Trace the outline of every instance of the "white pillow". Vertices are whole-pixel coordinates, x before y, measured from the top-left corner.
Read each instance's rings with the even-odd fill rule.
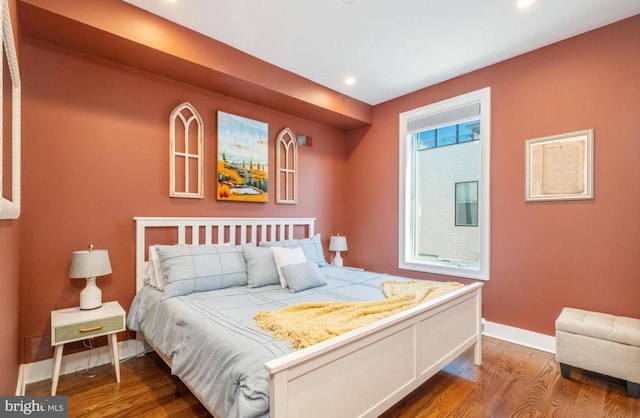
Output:
[[[302,247],[289,248],[281,247],[271,247],[271,249],[282,288],[287,287],[286,279],[282,272],[282,267],[287,265],[303,263],[307,261],[304,251]]]
[[[160,290],[164,290],[164,280],[161,268],[161,264],[157,250],[155,246],[149,246],[149,260],[147,263],[147,272],[149,280],[148,284]]]

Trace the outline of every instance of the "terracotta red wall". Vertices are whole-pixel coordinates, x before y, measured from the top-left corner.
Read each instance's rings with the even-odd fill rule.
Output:
[[[326,246],[331,233],[346,226],[345,194],[346,146],[344,131],[217,94],[209,91],[25,38],[23,42],[23,222],[21,268],[22,297],[20,307],[25,362],[49,355],[49,310],[78,305],[84,281],[68,279],[71,251],[86,248],[89,243],[109,251],[114,274],[97,279],[105,300],[118,300],[127,310],[134,295],[134,216],[164,216],[317,217],[317,227]],[[216,110],[224,111],[269,123],[271,175],[269,204],[215,201]],[[201,200],[169,198],[169,116],[173,108],[187,100],[198,110],[204,121],[206,198]],[[299,205],[275,205],[275,137],[285,126],[313,137],[313,148],[299,148]]]
[[[604,28],[570,39],[382,104],[374,108],[372,127],[349,132],[348,190],[349,250],[347,264],[423,278],[429,275],[398,270],[398,113],[487,86],[492,88],[491,183],[491,275],[484,289],[484,315],[487,320],[552,335],[556,318],[564,305],[640,318],[640,193],[640,142],[637,134],[640,100],[640,15]],[[590,201],[524,203],[524,147],[525,140],[591,128],[595,129],[595,199]]]

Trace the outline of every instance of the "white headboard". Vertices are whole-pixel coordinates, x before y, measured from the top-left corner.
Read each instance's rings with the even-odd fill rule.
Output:
[[[308,238],[314,235],[314,228],[315,218],[227,218],[221,217],[215,218],[193,217],[189,218],[181,217],[134,217],[136,224],[136,291],[144,286],[144,275],[146,263],[147,247],[158,242],[148,242],[147,234],[150,229],[162,229],[176,232],[174,242],[161,242],[161,244],[207,244],[230,243],[236,245],[253,244],[257,245],[261,241],[274,241],[297,238]],[[298,232],[298,236],[294,236],[294,232]]]

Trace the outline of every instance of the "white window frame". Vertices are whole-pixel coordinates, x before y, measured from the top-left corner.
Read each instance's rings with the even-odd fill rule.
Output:
[[[204,174],[204,130],[202,118],[197,111],[188,101],[177,106],[172,112],[170,116],[170,197],[187,198],[204,198],[204,188],[203,184]],[[177,159],[184,159],[184,183],[181,185],[184,191],[177,191],[178,174],[176,171]],[[176,129],[181,129],[183,132],[182,141],[183,152],[176,151]],[[195,128],[197,137],[196,150],[190,149],[190,130]],[[194,179],[190,174],[190,160],[196,160],[197,166],[197,173]],[[195,192],[190,192],[192,181],[195,181]],[[180,124],[180,128],[176,127]]]
[[[285,128],[279,134],[276,141],[276,168],[277,172],[276,191],[276,204],[298,204],[298,154],[296,138],[291,129]]]
[[[489,280],[490,265],[490,122],[490,88],[488,87],[449,99],[404,112],[399,115],[399,157],[400,161],[399,182],[399,268],[416,271],[447,275],[482,280]],[[473,103],[480,103],[481,161],[479,181],[479,200],[478,215],[480,234],[479,264],[475,266],[469,266],[464,263],[420,259],[414,256],[412,226],[414,199],[414,184],[413,167],[416,149],[409,137],[408,123],[419,118],[448,111]]]

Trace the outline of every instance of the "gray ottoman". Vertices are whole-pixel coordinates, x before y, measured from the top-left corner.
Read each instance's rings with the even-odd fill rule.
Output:
[[[571,366],[626,380],[628,395],[636,398],[640,397],[640,320],[626,317],[571,308],[564,308],[556,321],[556,359],[560,366],[562,377],[569,378]]]

